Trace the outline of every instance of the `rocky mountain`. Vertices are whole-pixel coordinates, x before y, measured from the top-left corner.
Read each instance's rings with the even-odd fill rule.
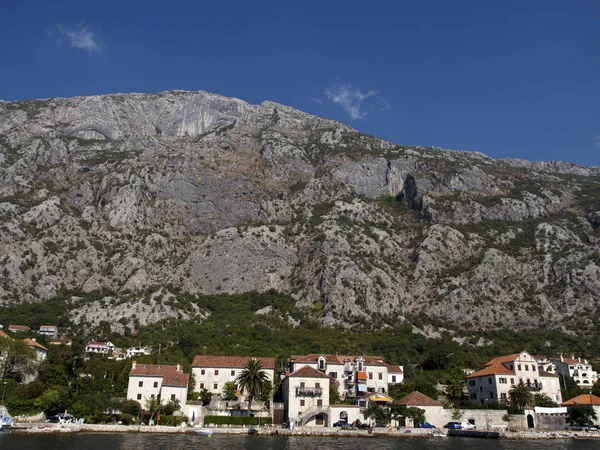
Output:
[[[479,153],[397,145],[355,131],[350,127],[271,102],[256,105],[204,92],[175,91],[156,94],[129,94],[0,103],[0,302],[44,301],[64,292],[103,292],[94,302],[73,309],[73,317],[102,318],[121,325],[133,317],[145,324],[167,316],[200,317],[203,311],[181,310],[170,300],[172,290],[208,294],[274,290],[286,292],[325,324],[346,323],[384,316],[401,319],[408,314],[424,314],[464,328],[528,327],[561,327],[579,332],[597,321],[600,301],[600,170],[561,162],[535,163],[515,159],[495,160]]]

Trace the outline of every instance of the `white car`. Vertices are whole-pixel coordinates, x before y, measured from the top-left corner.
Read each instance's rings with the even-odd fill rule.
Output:
[[[476,428],[476,426],[468,422],[462,422],[461,425],[461,429],[466,430],[471,430]]]

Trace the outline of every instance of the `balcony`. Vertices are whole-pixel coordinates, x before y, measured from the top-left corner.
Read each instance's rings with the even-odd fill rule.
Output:
[[[543,387],[541,383],[527,383],[527,387],[528,387],[530,391],[541,391]]]
[[[295,389],[296,389],[296,395],[299,396],[305,396],[312,395],[321,396],[322,394],[322,388],[318,387],[297,386]]]

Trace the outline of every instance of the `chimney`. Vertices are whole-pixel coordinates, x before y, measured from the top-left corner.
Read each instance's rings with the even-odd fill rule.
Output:
[[[564,362],[564,359],[562,353],[560,357],[561,362]]]
[[[137,364],[137,361],[133,361],[132,364],[132,369],[135,369]]]
[[[177,373],[178,372],[182,371],[181,365],[179,364],[177,364],[176,369]]]

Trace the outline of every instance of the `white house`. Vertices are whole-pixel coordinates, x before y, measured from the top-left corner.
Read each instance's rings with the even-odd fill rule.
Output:
[[[552,400],[558,403],[562,402],[559,379],[557,375],[552,374],[539,370],[536,358],[524,351],[517,354],[494,358],[486,364],[484,368],[467,376],[469,395],[470,400],[482,405],[494,402],[505,402],[509,400],[509,392],[513,385],[526,384],[534,394],[540,393],[545,394]]]
[[[138,364],[134,360],[129,375],[129,379],[127,393],[127,399],[138,401],[144,408],[149,398],[160,398],[164,403],[174,400],[178,400],[183,411],[186,404],[190,374],[184,373],[181,365],[166,365]]]
[[[579,387],[586,389],[591,389],[593,385],[598,379],[598,373],[592,369],[592,365],[587,360],[573,357],[571,358],[565,358],[561,355],[560,359],[550,359],[555,366],[556,374],[568,376],[573,378]]]
[[[86,353],[97,354],[112,354],[115,348],[114,344],[110,342],[103,342],[89,341],[86,347]]]
[[[55,338],[55,339],[59,337],[59,331],[57,326],[49,325],[41,325],[38,333],[42,335],[48,336],[50,338]]]
[[[48,349],[34,340],[32,339],[24,339],[25,344],[26,344],[35,351],[37,361],[40,362],[46,359],[48,353]]]
[[[388,367],[382,356],[349,356],[325,354],[293,355],[288,360],[289,371],[293,372],[305,365],[313,368],[329,376],[337,387],[342,399],[360,397],[372,393],[386,393],[388,388]],[[400,378],[400,372],[395,372],[396,380]]]
[[[300,426],[331,426],[331,410],[329,402],[329,390],[331,379],[327,374],[305,364],[285,377],[282,383],[282,391],[284,402],[284,414],[288,423],[294,423]]]
[[[600,397],[590,394],[583,394],[564,402],[561,406],[568,408],[577,405],[585,405],[589,406],[593,409],[596,414],[595,424],[600,426]]]
[[[204,355],[196,355],[192,363],[192,371],[195,381],[195,390],[198,391],[205,389],[215,394],[222,394],[226,382],[234,382],[237,377],[247,365],[250,359],[255,359],[260,362],[269,382],[273,383],[274,378],[275,358],[263,357],[214,356]]]
[[[387,365],[387,374],[388,384],[399,384],[403,383],[404,378],[403,367],[395,365]]]
[[[127,349],[126,353],[126,357],[129,358],[139,356],[147,355],[151,355],[152,351],[151,347],[132,347]]]

